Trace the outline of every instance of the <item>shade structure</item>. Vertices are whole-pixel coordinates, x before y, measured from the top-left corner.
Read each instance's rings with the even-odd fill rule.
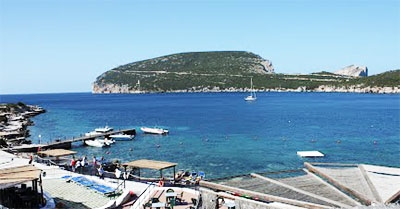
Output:
[[[139,169],[139,181],[140,179],[140,169],[148,169],[159,170],[160,172],[160,178],[163,178],[162,170],[169,168],[173,168],[174,170],[174,176],[173,178],[175,182],[175,168],[177,164],[178,163],[174,163],[163,161],[158,161],[152,160],[143,159],[139,160],[133,161],[126,163],[122,164],[125,168],[125,173],[126,171],[126,167],[140,168]]]
[[[69,150],[63,149],[53,149],[51,150],[47,150],[38,152],[38,154],[47,155],[45,156],[54,157],[58,157],[72,155],[77,153],[77,152]]]
[[[28,181],[38,180],[40,176],[41,172],[41,170],[32,165],[23,165],[25,166],[20,166],[16,167],[1,169],[0,172],[0,189],[8,188]]]

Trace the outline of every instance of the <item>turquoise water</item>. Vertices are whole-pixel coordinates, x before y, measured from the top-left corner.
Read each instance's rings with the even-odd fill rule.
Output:
[[[71,93],[67,94],[1,95],[0,102],[16,102],[21,101],[28,104],[36,104],[45,108],[48,112],[32,118],[36,126],[30,127],[32,141],[37,143],[39,133],[44,142],[56,139],[77,136],[107,124],[117,129],[136,128],[138,132],[135,140],[126,142],[121,141],[108,148],[98,148],[75,145],[73,149],[77,151],[78,155],[101,156],[110,159],[119,159],[125,162],[138,159],[164,160],[178,163],[178,169],[198,170],[205,171],[209,178],[222,177],[257,172],[264,172],[302,168],[305,160],[297,156],[296,152],[302,150],[318,150],[324,153],[327,157],[316,159],[306,159],[310,161],[350,163],[365,163],[400,167],[400,102],[400,95],[333,93],[259,93],[257,102],[244,102],[245,93],[191,93],[169,94],[149,94],[131,95],[127,94],[95,95],[88,93]],[[170,130],[170,134],[166,136],[143,135],[138,129],[142,126],[161,126]]]

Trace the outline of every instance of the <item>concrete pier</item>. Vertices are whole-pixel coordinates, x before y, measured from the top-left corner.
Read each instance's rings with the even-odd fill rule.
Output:
[[[94,136],[95,135],[87,136],[80,136],[75,138],[62,140],[58,139],[54,140],[52,142],[45,144],[27,144],[3,149],[4,151],[19,152],[36,152],[40,149],[54,149],[59,148],[66,149],[70,149],[72,145],[72,143],[82,141],[82,142],[86,140],[91,140],[97,137],[109,137],[109,136],[114,134],[121,133],[133,135],[136,135],[136,130],[134,129],[126,129],[124,130],[118,130],[110,132],[98,134]]]

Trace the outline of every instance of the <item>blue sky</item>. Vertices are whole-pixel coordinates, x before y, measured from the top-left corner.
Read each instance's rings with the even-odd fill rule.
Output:
[[[79,0],[74,1],[30,0],[0,0],[0,94],[42,93],[63,92],[91,92],[91,83],[103,72],[123,64],[175,53],[201,51],[222,51],[227,50],[250,51],[272,61],[277,73],[310,73],[324,70],[332,72],[351,64],[367,65],[370,75],[400,68],[400,1],[394,0],[341,0],[337,1],[319,0],[275,0],[271,1],[255,0],[219,0],[211,1],[177,0],[109,1]]]

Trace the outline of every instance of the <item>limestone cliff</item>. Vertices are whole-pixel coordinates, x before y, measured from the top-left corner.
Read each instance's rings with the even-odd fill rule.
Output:
[[[361,66],[352,65],[345,67],[333,73],[340,75],[355,77],[367,77],[368,75],[368,68],[365,66]]]

